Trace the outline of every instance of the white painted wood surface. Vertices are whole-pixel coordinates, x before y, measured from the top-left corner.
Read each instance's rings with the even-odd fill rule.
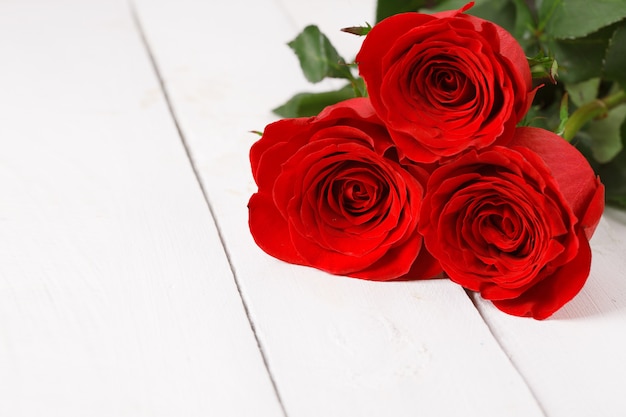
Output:
[[[342,27],[373,21],[374,0],[355,0],[214,2],[187,0],[135,0],[131,5],[121,0],[12,1],[0,2],[0,230],[0,416],[428,416],[626,416],[626,397],[620,394],[626,384],[626,292],[625,263],[626,214],[613,210],[605,215],[592,242],[594,261],[590,280],[579,296],[551,319],[541,322],[507,316],[447,281],[376,283],[332,276],[307,268],[284,264],[267,256],[255,246],[247,230],[247,199],[255,191],[246,154],[256,137],[251,134],[276,118],[268,111],[298,91],[325,87],[308,85],[299,73],[297,61],[286,45],[307,23],[318,23],[348,59],[357,51],[359,39],[337,31]],[[185,150],[186,145],[201,181],[201,189]]]
[[[0,416],[133,416],[281,415],[281,411],[243,307],[214,224],[167,109],[156,78],[125,1],[91,1],[69,0],[61,2],[7,1],[0,3],[0,190]]]

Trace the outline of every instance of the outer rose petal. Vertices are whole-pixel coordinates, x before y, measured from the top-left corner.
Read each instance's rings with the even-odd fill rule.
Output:
[[[426,252],[417,229],[424,182],[428,172],[414,164],[402,165],[385,126],[374,111],[368,99],[348,100],[326,108],[317,117],[281,120],[267,126],[262,138],[251,147],[250,156],[253,174],[259,189],[249,201],[249,222],[250,230],[258,246],[272,256],[288,262],[310,266],[332,273],[373,280],[410,279],[429,278],[442,272],[438,262]]]
[[[579,232],[579,239],[580,245],[579,250],[575,258],[556,270],[549,278],[542,281],[516,298],[505,300],[492,300],[493,304],[499,309],[509,314],[517,316],[530,317],[540,320],[547,318],[577,295],[585,283],[590,272],[591,258],[591,250],[584,232]]]
[[[402,13],[396,15],[393,20],[385,19],[374,26],[363,42],[363,46],[357,56],[357,61],[361,75],[368,80],[368,92],[372,100],[379,100],[379,91],[383,75],[383,69],[378,54],[382,51],[388,50],[391,40],[397,39],[408,31],[427,22],[436,19],[431,15],[416,13]],[[363,65],[363,62],[371,62],[373,65]],[[376,33],[379,32],[376,36],[371,36],[372,32]]]
[[[276,208],[270,195],[266,193],[256,193],[250,199],[248,204],[249,212],[249,226],[252,235],[259,247],[272,256],[287,262],[301,265],[306,263],[297,251],[289,239],[273,239],[272,236],[287,236],[289,232],[288,224]]]
[[[585,232],[585,237],[590,240],[598,224],[604,210],[605,202],[605,189],[598,176],[596,183],[596,190],[586,211],[582,218],[580,223]]]
[[[253,144],[250,150],[250,159],[253,177],[258,182],[260,177],[272,182],[278,175],[280,167],[273,161],[263,160],[263,156],[270,147],[285,147],[285,154],[293,153],[293,148],[297,149],[306,142],[306,136],[298,137],[293,135],[293,131],[298,127],[302,127],[306,126],[308,118],[300,118],[298,119],[290,119],[280,120],[267,126],[263,135],[258,141]],[[267,169],[269,173],[260,173],[258,172]]]
[[[583,155],[570,144],[560,137],[543,129],[531,127],[521,127],[516,130],[514,137],[509,146],[519,146],[531,149],[542,158],[551,171],[563,195],[586,231],[587,236],[589,240],[598,223],[604,209],[604,187]]]

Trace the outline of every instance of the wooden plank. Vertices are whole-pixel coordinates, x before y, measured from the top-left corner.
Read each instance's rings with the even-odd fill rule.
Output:
[[[514,363],[529,383],[546,412],[550,417],[623,416],[626,412],[626,397],[622,394],[626,382],[626,281],[624,272],[626,268],[626,213],[609,207],[602,219],[591,242],[593,257],[590,277],[580,293],[567,305],[546,321],[537,321],[512,317],[502,314],[485,301],[477,300],[480,310]]]
[[[1,2],[0,9],[0,291],[0,416],[204,416],[283,415],[248,321],[216,229],[171,118],[126,1],[120,0],[46,2],[22,0]]]
[[[293,23],[306,19],[323,22],[324,17],[355,10],[357,14],[344,15],[348,25],[364,21],[357,13],[366,6],[344,7],[351,2],[289,2],[288,10],[272,0],[261,0],[245,4],[222,1],[219,5],[193,1],[136,0],[137,12],[172,100],[173,106],[211,201],[262,346],[286,410],[289,417],[457,415],[474,416],[543,416],[532,394],[493,337],[463,290],[447,281],[378,283],[331,276],[308,268],[289,265],[270,258],[254,245],[247,228],[247,200],[255,189],[250,173],[247,151],[256,138],[247,131],[261,128],[274,118],[268,111],[300,89],[309,88],[299,73],[295,58],[285,44],[302,28]]]

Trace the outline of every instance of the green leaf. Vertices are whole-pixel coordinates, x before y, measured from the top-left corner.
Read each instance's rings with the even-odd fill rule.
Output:
[[[590,161],[596,172],[600,177],[605,187],[606,203],[618,206],[622,208],[626,208],[626,123],[622,125],[622,150],[609,163],[603,164],[598,164],[591,160]]]
[[[273,109],[274,113],[281,117],[287,118],[300,117],[305,117],[317,115],[325,107],[356,96],[353,85],[349,84],[338,90],[318,93],[301,93],[297,94],[280,107]]]
[[[579,132],[576,136],[576,148],[585,156],[604,185],[605,189],[605,201],[609,204],[618,206],[622,208],[626,208],[626,123],[621,126],[622,136],[622,150],[610,162],[603,164],[597,162],[593,156],[590,145],[590,138],[587,132]]]
[[[353,34],[359,36],[364,36],[368,34],[371,30],[372,28],[370,24],[366,22],[366,26],[357,26],[342,28],[341,31],[347,33]]]
[[[604,76],[608,79],[618,82],[622,89],[626,89],[626,21],[616,29],[616,30],[610,40],[606,54],[604,66]]]
[[[299,60],[302,70],[307,80],[313,83],[317,83],[327,77],[350,79],[354,78],[350,69],[343,58],[338,53],[329,40],[315,25],[310,25],[305,28],[295,39],[287,44],[294,50]]]
[[[512,0],[515,8],[515,19],[512,33],[522,46],[526,50],[532,41],[533,29],[536,25],[535,18],[532,11],[529,6],[529,2],[522,0]]]
[[[547,43],[551,53],[558,62],[559,68],[559,79],[565,83],[578,83],[592,78],[601,77],[603,70],[605,54],[610,40],[615,30],[615,27],[606,27],[597,32],[583,38],[573,39],[550,39]]]
[[[377,2],[376,17],[376,21],[379,22],[385,18],[396,14],[406,12],[417,11],[428,2],[425,0],[380,0]]]
[[[569,114],[569,96],[567,93],[563,95],[560,106],[559,115],[560,122],[556,132],[559,135],[563,135],[565,128],[565,126],[568,120]]]
[[[606,118],[599,120],[595,120],[589,123],[586,130],[591,138],[591,142],[590,146],[594,159],[600,163],[606,163],[613,159],[622,149],[621,129],[626,120],[626,104],[617,107],[611,110]]]
[[[580,107],[584,104],[597,98],[599,88],[600,84],[600,78],[592,78],[580,83],[570,83],[565,86],[568,93],[572,102],[578,107]]]
[[[545,26],[545,32],[554,38],[563,39],[570,39],[584,37],[603,28],[626,18],[626,0],[543,0],[539,10],[540,27]]]

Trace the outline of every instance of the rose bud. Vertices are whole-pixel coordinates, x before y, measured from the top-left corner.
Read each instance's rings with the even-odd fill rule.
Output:
[[[590,271],[591,253],[588,241],[599,221],[604,208],[604,189],[586,159],[570,144],[555,134],[539,128],[518,128],[508,147],[496,146],[482,150],[473,150],[438,168],[430,176],[422,207],[420,230],[423,234],[427,248],[439,261],[450,279],[468,289],[480,292],[483,298],[491,300],[496,307],[509,314],[545,319],[574,297],[584,285]]]
[[[433,163],[458,154],[470,148],[479,149],[494,144],[504,144],[511,139],[516,124],[525,116],[534,96],[530,69],[524,51],[512,35],[494,23],[462,13],[467,9],[433,14],[411,13],[397,14],[381,21],[368,33],[356,58],[361,76],[364,78],[373,107],[387,126],[403,157],[419,162]]]
[[[423,193],[422,182],[427,174],[415,165],[401,165],[387,131],[373,110],[367,98],[349,99],[327,108],[316,117],[284,119],[267,126],[260,140],[250,148],[252,172],[259,189],[249,200],[249,225],[251,233],[259,247],[272,256],[291,263],[309,266],[331,273],[372,280],[410,279],[429,278],[441,272],[439,265],[423,247],[423,240],[417,229]]]

